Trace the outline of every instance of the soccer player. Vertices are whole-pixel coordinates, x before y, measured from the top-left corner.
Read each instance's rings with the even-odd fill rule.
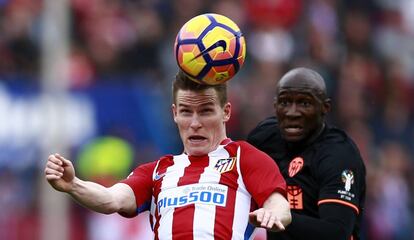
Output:
[[[286,73],[277,84],[274,105],[276,116],[268,118],[261,122],[248,136],[248,142],[270,155],[277,163],[287,183],[287,194],[292,214],[292,222],[283,233],[276,233],[268,232],[268,239],[327,239],[331,240],[340,239],[360,239],[360,228],[365,196],[365,167],[357,147],[344,131],[326,124],[325,117],[331,107],[331,100],[328,98],[324,80],[317,72],[306,68],[296,68]]]
[[[233,141],[226,136],[226,124],[231,114],[231,105],[227,100],[226,84],[214,85],[200,85],[190,80],[179,72],[173,84],[173,101],[172,108],[173,118],[178,127],[184,150],[182,154],[164,156],[155,161],[139,166],[124,180],[108,188],[93,182],[85,181],[76,177],[72,163],[58,154],[49,155],[45,169],[45,177],[52,187],[59,191],[66,192],[82,205],[97,212],[108,214],[117,212],[125,217],[132,217],[143,211],[150,210],[150,220],[156,239],[250,239],[253,235],[254,227],[261,227],[274,231],[282,231],[291,221],[289,204],[286,198],[286,184],[275,162],[267,155],[244,141]]]

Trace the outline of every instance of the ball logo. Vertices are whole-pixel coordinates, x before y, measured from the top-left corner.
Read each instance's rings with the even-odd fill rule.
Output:
[[[296,157],[290,162],[289,167],[289,177],[293,177],[295,175],[302,169],[304,165],[304,161],[302,157]]]
[[[190,60],[191,61],[203,55],[204,55],[212,50],[216,48],[221,47],[223,52],[226,51],[227,45],[225,41],[224,40],[220,40],[214,43],[214,44],[202,51],[200,53]]]

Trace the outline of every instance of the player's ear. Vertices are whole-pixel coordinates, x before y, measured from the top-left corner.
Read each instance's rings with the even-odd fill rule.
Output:
[[[173,105],[171,107],[173,116],[174,122],[176,122],[177,114],[177,108],[175,104],[171,104]]]
[[[332,99],[329,98],[325,99],[322,105],[322,113],[323,115],[327,115],[330,112],[331,108],[331,100]]]
[[[273,100],[273,107],[276,112],[277,106],[277,97],[275,96]]]
[[[231,103],[229,102],[228,102],[224,105],[223,109],[224,113],[223,119],[225,123],[226,122],[230,119],[231,115]]]

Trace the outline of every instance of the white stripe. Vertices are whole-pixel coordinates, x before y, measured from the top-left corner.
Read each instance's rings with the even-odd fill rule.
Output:
[[[233,222],[233,234],[232,239],[237,240],[244,239],[244,233],[248,223],[248,217],[250,210],[251,200],[251,196],[249,192],[248,192],[244,183],[243,178],[240,167],[241,147],[239,146],[237,150],[237,159],[236,163],[237,165],[237,169],[239,176],[237,180],[238,185],[238,189],[236,193],[235,212]],[[239,235],[235,234],[239,233]]]
[[[161,187],[161,191],[175,187],[177,186],[180,176],[181,178],[184,174],[185,167],[189,166],[190,162],[187,155],[181,153],[181,155],[173,157],[174,165],[167,168],[166,173],[162,180]],[[173,222],[174,208],[170,208],[170,210],[164,215],[160,218],[160,222],[158,232],[159,239],[172,239],[172,230]]]
[[[214,239],[214,230],[215,222],[216,206],[212,205],[200,204],[196,204],[195,207],[193,229],[194,227],[193,236],[195,240],[200,239],[206,240],[210,239]],[[219,183],[221,175],[213,168],[219,159],[228,158],[228,153],[221,144],[217,149],[209,154],[209,166],[205,167],[204,172],[200,176],[199,183]]]
[[[156,207],[155,200],[154,196],[152,196],[151,201],[150,213],[150,217],[152,222],[149,223],[152,223],[151,228],[153,230],[154,230],[156,218],[155,217],[155,211]]]
[[[153,231],[156,223],[155,211],[156,209],[156,204],[154,196],[152,195],[151,201],[150,212],[150,217],[152,220],[152,229]],[[153,171],[152,175],[152,179],[154,179],[155,175],[158,170],[158,166],[160,162],[160,160],[158,160],[156,165]]]

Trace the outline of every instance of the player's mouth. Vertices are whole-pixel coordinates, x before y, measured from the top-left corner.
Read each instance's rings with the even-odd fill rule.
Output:
[[[286,132],[293,134],[299,133],[303,131],[303,128],[299,127],[288,127],[284,128]]]
[[[188,138],[191,143],[200,143],[206,140],[207,140],[207,138],[199,135],[193,135]]]
[[[302,135],[304,130],[302,126],[298,125],[289,125],[284,127],[283,126],[283,130],[286,137],[297,137]]]

